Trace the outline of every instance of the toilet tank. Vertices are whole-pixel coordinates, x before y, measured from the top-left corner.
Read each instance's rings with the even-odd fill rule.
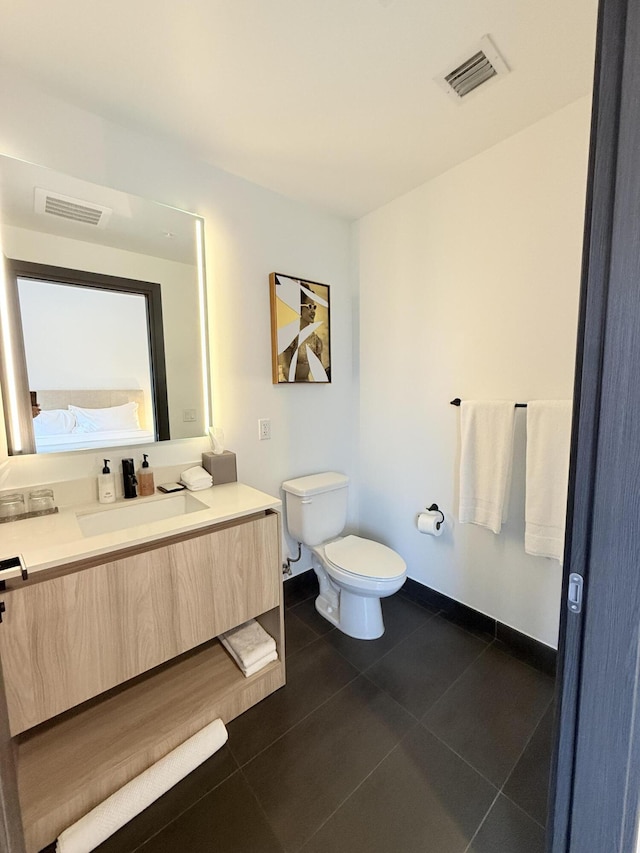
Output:
[[[292,537],[306,545],[312,547],[338,536],[343,530],[346,524],[347,513],[348,477],[337,472],[326,472],[288,480],[282,484],[285,495],[288,531]]]

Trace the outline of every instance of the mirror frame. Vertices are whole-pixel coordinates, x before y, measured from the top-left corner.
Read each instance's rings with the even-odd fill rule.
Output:
[[[145,297],[148,328],[148,335],[155,432],[155,441],[170,440],[167,386],[161,296],[161,284],[128,279],[119,277],[7,258],[7,265],[11,279],[10,287],[17,286],[17,278],[27,278],[74,286],[141,295]],[[22,394],[26,404],[26,393]]]

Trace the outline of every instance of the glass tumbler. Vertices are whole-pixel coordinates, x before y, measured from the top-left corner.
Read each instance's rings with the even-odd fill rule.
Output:
[[[54,507],[54,500],[53,491],[50,489],[39,489],[39,490],[30,491],[28,500],[29,512],[43,512],[52,510]]]
[[[12,518],[21,515],[25,513],[25,506],[24,495],[17,493],[13,493],[0,496],[0,518]]]

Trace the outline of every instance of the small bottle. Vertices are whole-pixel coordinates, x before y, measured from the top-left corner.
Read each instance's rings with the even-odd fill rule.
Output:
[[[98,477],[98,495],[100,503],[112,503],[116,501],[115,484],[115,477],[108,466],[109,460],[105,458],[102,472]]]
[[[153,495],[155,490],[154,481],[154,476],[152,470],[149,466],[147,454],[143,454],[143,462],[140,470],[138,476],[139,496],[148,496]]]

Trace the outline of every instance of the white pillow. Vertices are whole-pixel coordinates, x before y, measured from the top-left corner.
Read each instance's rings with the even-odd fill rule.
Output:
[[[87,433],[116,430],[140,429],[137,412],[139,403],[131,402],[119,406],[95,409],[77,407],[69,404],[69,411],[75,416],[77,423],[76,432],[82,432]]]
[[[76,419],[74,414],[70,411],[62,409],[41,411],[33,420],[33,423],[35,436],[40,437],[65,434],[71,434],[76,424]]]

